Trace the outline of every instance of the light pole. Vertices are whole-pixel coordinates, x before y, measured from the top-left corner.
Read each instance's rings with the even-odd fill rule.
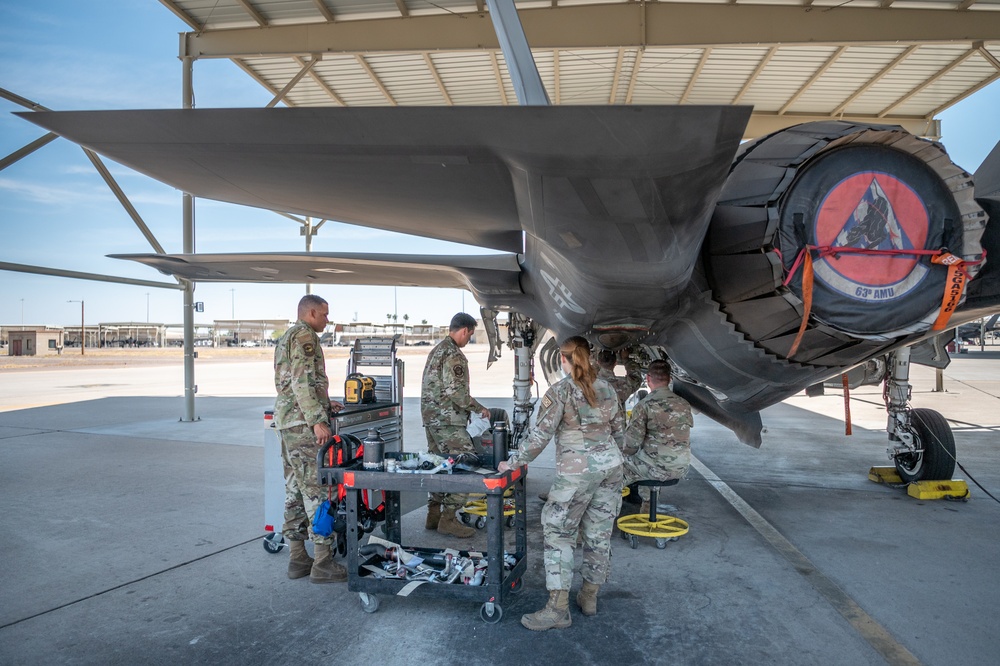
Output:
[[[232,301],[231,308],[231,318],[235,321],[235,288],[230,288]]]
[[[149,311],[149,301],[150,293],[146,292],[147,307],[146,318],[146,323],[148,324],[150,320]]]
[[[81,304],[81,355],[85,355],[85,309],[84,300],[68,300],[67,302],[73,303],[78,302]]]
[[[25,329],[24,328],[24,298],[20,298],[21,306],[21,330]]]

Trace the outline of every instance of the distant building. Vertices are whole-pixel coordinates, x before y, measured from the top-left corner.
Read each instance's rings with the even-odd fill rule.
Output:
[[[26,355],[30,356],[56,354],[61,353],[64,345],[63,328],[43,326],[39,327],[25,327],[19,330],[7,329],[8,356],[17,356]]]

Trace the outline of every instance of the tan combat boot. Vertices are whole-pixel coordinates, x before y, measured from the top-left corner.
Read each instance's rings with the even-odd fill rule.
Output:
[[[583,585],[576,598],[576,602],[585,616],[595,616],[597,613],[597,596],[600,586],[596,584],[584,581]]]
[[[301,540],[289,540],[290,553],[290,557],[287,576],[291,579],[297,579],[309,575],[314,561],[309,555],[305,547],[305,542]]]
[[[425,529],[432,530],[437,530],[441,516],[441,504],[429,503],[425,524]]]
[[[310,576],[310,581],[314,583],[331,583],[344,582],[348,579],[346,568],[333,560],[332,549],[335,544],[315,544],[315,551],[316,557],[311,569]]]
[[[554,628],[568,628],[572,623],[568,605],[569,590],[550,590],[548,602],[545,607],[535,613],[523,615],[521,619],[522,625],[532,631],[542,631]]]
[[[460,538],[470,538],[476,533],[475,529],[461,524],[456,517],[453,509],[443,508],[437,528],[438,533],[454,536]]]

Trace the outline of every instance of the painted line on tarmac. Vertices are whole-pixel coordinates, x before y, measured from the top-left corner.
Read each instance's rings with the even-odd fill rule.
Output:
[[[831,580],[819,571],[812,562],[724,482],[692,454],[691,464],[751,525],[834,607],[869,644],[892,666],[920,666],[921,662]]]

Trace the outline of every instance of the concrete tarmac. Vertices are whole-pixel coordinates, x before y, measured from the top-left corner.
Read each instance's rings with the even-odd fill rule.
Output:
[[[933,371],[915,367],[914,406],[935,408],[954,420],[961,477],[970,481],[970,501],[915,501],[902,490],[869,482],[868,467],[888,464],[880,388],[868,387],[852,392],[853,437],[843,436],[843,396],[795,397],[764,412],[765,442],[759,451],[739,444],[729,431],[698,415],[692,438],[697,463],[683,482],[664,491],[660,503],[691,524],[691,532],[661,551],[644,539],[635,550],[615,535],[611,581],[601,589],[598,617],[584,618],[571,601],[573,627],[536,634],[521,627],[518,618],[545,602],[537,493],[550,483],[554,465],[551,445],[529,469],[529,564],[522,591],[505,602],[500,624],[484,624],[475,603],[424,598],[382,598],[379,612],[367,615],[345,585],[318,585],[285,577],[286,554],[271,555],[262,548],[263,490],[263,413],[274,401],[268,360],[198,364],[198,422],[182,423],[182,381],[177,366],[19,369],[0,371],[0,497],[6,537],[0,541],[0,664],[244,664],[407,663],[436,664],[552,663],[595,664],[995,664],[1000,645],[998,553],[1000,505],[969,480],[1000,497],[1000,353],[962,354],[945,372],[945,393],[933,393]],[[483,348],[469,350],[474,393],[491,406],[509,407],[510,358],[504,358],[487,373]],[[407,357],[406,449],[424,449],[418,414],[420,356]],[[404,542],[414,545],[458,545],[423,530],[423,510],[404,516]],[[331,358],[331,378],[335,386],[344,378]],[[485,533],[478,533],[468,545],[485,547]]]

